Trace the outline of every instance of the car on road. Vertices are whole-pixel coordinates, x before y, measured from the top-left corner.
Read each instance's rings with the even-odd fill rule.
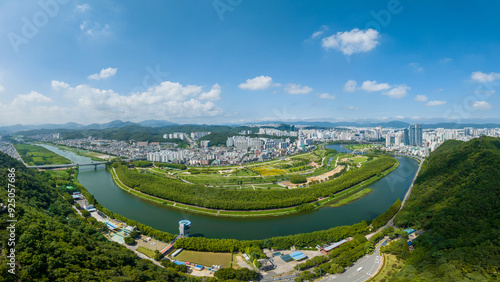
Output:
[[[363,268],[364,267],[359,267],[357,270],[358,272],[362,270]]]

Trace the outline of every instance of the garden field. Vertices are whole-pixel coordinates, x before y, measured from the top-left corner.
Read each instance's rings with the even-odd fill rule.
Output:
[[[224,268],[230,267],[231,263],[231,253],[226,253],[204,252],[186,250],[184,250],[174,258],[180,261],[185,261],[198,264],[205,266],[211,267],[213,265],[220,265]]]

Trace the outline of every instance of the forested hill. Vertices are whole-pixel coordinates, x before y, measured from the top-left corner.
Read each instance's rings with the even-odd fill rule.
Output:
[[[500,138],[482,137],[467,142],[447,141],[431,154],[424,164],[407,203],[397,216],[394,222],[400,226],[410,226],[416,229],[423,229],[427,231],[415,241],[415,249],[406,260],[404,269],[393,277],[398,281],[500,281],[499,267],[500,263]]]
[[[0,281],[198,281],[198,279],[182,274],[171,268],[161,268],[146,260],[140,260],[137,255],[116,243],[109,242],[98,230],[96,222],[78,217],[70,206],[49,183],[53,183],[50,175],[25,168],[21,163],[0,152],[0,202],[6,204],[9,198],[7,189],[11,179],[15,179],[15,223],[15,247],[11,242],[11,235],[7,228],[13,224],[6,221],[10,219],[8,211],[0,211]],[[15,250],[15,275],[9,273],[12,250]],[[8,171],[15,167],[15,177]]]

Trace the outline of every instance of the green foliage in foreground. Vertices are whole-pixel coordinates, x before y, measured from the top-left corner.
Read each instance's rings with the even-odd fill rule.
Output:
[[[163,269],[146,260],[139,259],[136,254],[120,245],[109,241],[97,230],[97,222],[80,218],[63,198],[56,192],[55,188],[47,184],[50,180],[50,175],[25,168],[22,164],[3,153],[0,153],[0,187],[7,187],[8,168],[16,168],[16,235],[15,253],[16,257],[16,268],[15,275],[9,274],[6,255],[12,247],[7,245],[9,234],[6,227],[11,224],[5,221],[9,219],[6,212],[0,213],[0,271],[0,281],[153,281],[196,281],[196,278],[186,276],[172,269]],[[7,189],[0,189],[0,202],[7,203]]]
[[[415,250],[410,253],[401,272],[394,274],[394,280],[399,281],[419,280],[424,281],[500,281],[500,259],[500,138],[482,137],[466,142],[448,140],[431,154],[425,162],[413,188],[412,193],[403,209],[398,214],[395,219],[396,225],[424,229],[425,233],[414,240]]]
[[[241,191],[224,188],[220,188],[206,187],[202,185],[193,185],[161,176],[150,174],[141,173],[136,170],[127,169],[127,166],[117,162],[112,165],[116,170],[117,175],[124,184],[137,190],[145,193],[165,199],[187,204],[215,209],[238,210],[256,210],[289,207],[312,202],[321,197],[328,197],[333,195],[338,192],[358,184],[363,181],[372,177],[380,175],[386,170],[393,166],[397,161],[389,157],[380,157],[379,159],[366,163],[360,168],[354,171],[350,171],[339,177],[333,180],[314,185],[306,189],[260,190],[256,191],[250,190],[245,190]]]

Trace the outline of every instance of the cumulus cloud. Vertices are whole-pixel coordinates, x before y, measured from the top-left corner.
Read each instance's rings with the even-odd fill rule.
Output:
[[[438,106],[446,104],[446,101],[442,101],[434,100],[432,101],[428,101],[430,102],[426,103],[426,106]]]
[[[345,84],[343,90],[346,92],[354,92],[356,90],[357,82],[354,80],[348,80]]]
[[[3,92],[5,90],[4,86],[0,84],[0,92]]]
[[[300,84],[296,84],[290,83],[285,86],[284,91],[288,93],[289,94],[306,94],[312,91],[313,89],[307,86],[303,86]]]
[[[200,100],[204,100],[215,101],[220,100],[221,89],[220,85],[216,83],[216,84],[213,85],[210,91],[201,93],[199,97]]]
[[[337,32],[336,34],[326,37],[322,39],[322,44],[323,48],[327,49],[332,49],[337,50],[341,52],[346,55],[351,55],[355,53],[365,52],[369,51],[373,49],[380,44],[379,40],[380,36],[378,32],[374,29],[360,30],[356,28],[350,31],[342,32]]]
[[[477,102],[473,102],[471,106],[475,109],[478,110],[489,110],[493,108],[492,105],[485,101],[475,101]]]
[[[424,95],[418,95],[415,97],[415,101],[421,102],[425,102],[429,99]]]
[[[484,73],[480,71],[476,71],[478,72],[473,72],[471,75],[471,79],[477,82],[481,82],[482,83],[495,81],[500,79],[500,73],[496,73],[492,72],[488,74]]]
[[[347,108],[350,110],[355,110],[356,111],[360,109],[359,107],[358,107],[351,106]]]
[[[51,85],[54,90],[58,90],[65,89],[70,87],[69,84],[68,84],[64,82],[53,80],[51,81]]]
[[[361,87],[361,89],[366,91],[368,92],[372,92],[386,90],[390,88],[389,84],[387,83],[379,83],[378,85],[376,81],[370,81],[366,80],[368,81],[364,81]]]
[[[100,73],[93,74],[88,76],[88,79],[93,80],[97,80],[106,79],[113,76],[117,73],[117,68],[113,68],[109,67],[105,69],[101,69]]]
[[[222,110],[215,105],[212,101],[220,99],[220,85],[214,84],[209,92],[203,92],[203,87],[194,85],[188,85],[184,86],[175,82],[166,81],[157,86],[152,87],[143,92],[137,92],[130,95],[121,95],[111,90],[103,90],[91,87],[87,85],[80,85],[66,89],[65,96],[76,104],[78,108],[90,114],[95,112],[97,116],[110,115],[116,115],[116,117],[130,118],[139,117],[160,117],[165,118],[188,117],[214,116],[222,113]],[[203,102],[200,100],[210,100]]]
[[[387,91],[384,91],[383,94],[388,96],[392,98],[401,98],[406,96],[408,90],[410,90],[412,89],[408,86],[404,84],[402,84],[400,85],[394,86],[393,88]]]
[[[328,93],[322,93],[317,96],[321,99],[332,99],[332,100],[336,98],[336,96]]]
[[[255,90],[264,90],[269,88],[273,86],[273,82],[271,77],[262,75],[251,79],[247,79],[245,83],[241,83],[239,86],[240,89]]]
[[[33,91],[28,94],[20,95],[19,95],[13,100],[12,105],[25,105],[29,103],[44,103],[53,102],[50,98],[43,95],[37,92]]]

